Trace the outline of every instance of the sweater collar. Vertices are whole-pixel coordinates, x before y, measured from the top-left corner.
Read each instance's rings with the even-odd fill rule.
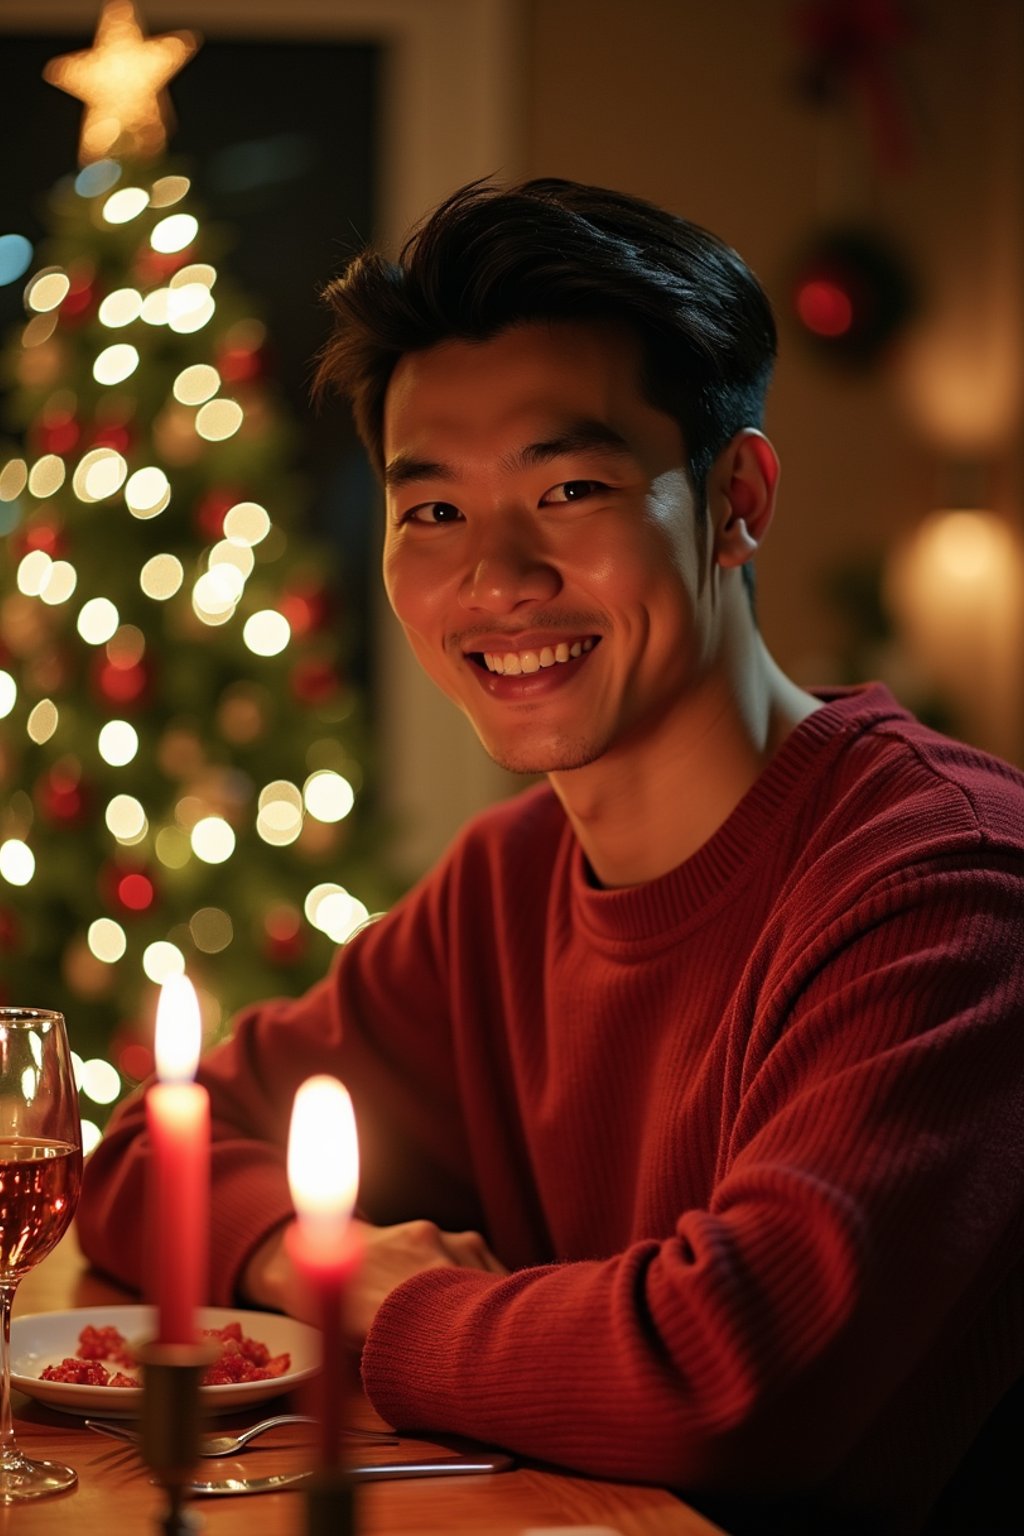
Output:
[[[571,857],[571,893],[575,919],[596,941],[609,945],[657,949],[678,938],[682,931],[711,920],[722,905],[733,899],[739,878],[766,859],[770,846],[781,839],[790,818],[787,808],[803,802],[809,785],[849,740],[888,719],[909,717],[883,684],[871,683],[857,687],[808,690],[824,705],[797,724],[765,769],[711,838],[682,864],[653,881],[609,891],[595,886],[580,845],[574,842]]]

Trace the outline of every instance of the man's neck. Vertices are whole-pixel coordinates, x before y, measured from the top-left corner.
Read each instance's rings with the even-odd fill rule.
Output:
[[[551,774],[550,781],[563,806],[598,882],[609,888],[636,885],[659,877],[691,857],[729,817],[795,727],[819,706],[818,701],[791,682],[772,659],[759,637],[755,637],[739,683],[736,668],[711,675],[642,741],[627,744],[583,768]]]

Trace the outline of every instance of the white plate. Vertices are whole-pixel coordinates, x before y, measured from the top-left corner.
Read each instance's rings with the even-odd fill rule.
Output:
[[[11,1386],[49,1407],[72,1414],[110,1418],[133,1418],[141,1414],[142,1388],[101,1387],[39,1380],[42,1370],[75,1355],[81,1330],[88,1325],[116,1327],[127,1340],[140,1341],[155,1337],[157,1316],[152,1306],[111,1306],[16,1316],[11,1327]],[[291,1367],[285,1375],[266,1380],[200,1388],[203,1407],[208,1414],[225,1414],[284,1394],[319,1371],[320,1337],[318,1330],[289,1317],[234,1308],[206,1308],[199,1311],[200,1328],[221,1328],[234,1320],[240,1323],[244,1335],[265,1342],[272,1356],[287,1352],[291,1355]],[[121,1369],[105,1362],[107,1370]]]

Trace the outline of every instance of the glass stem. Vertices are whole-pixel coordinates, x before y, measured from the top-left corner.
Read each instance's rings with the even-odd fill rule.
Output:
[[[10,1329],[13,1304],[18,1282],[0,1282],[0,1320],[2,1327],[0,1334],[0,1466],[17,1460],[19,1455],[14,1435],[11,1399],[10,1370]]]

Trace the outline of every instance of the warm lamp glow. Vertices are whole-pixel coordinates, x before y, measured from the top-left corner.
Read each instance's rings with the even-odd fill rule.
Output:
[[[201,1026],[199,1009],[194,987],[184,975],[176,974],[169,977],[162,985],[157,1010],[154,1050],[157,1074],[162,1082],[190,1082],[194,1076],[201,1050]]]
[[[311,1231],[335,1231],[349,1222],[355,1203],[359,1173],[358,1143],[353,1109],[348,1091],[333,1077],[318,1075],[307,1079],[296,1092],[290,1125],[287,1158],[288,1183],[301,1225]]]

